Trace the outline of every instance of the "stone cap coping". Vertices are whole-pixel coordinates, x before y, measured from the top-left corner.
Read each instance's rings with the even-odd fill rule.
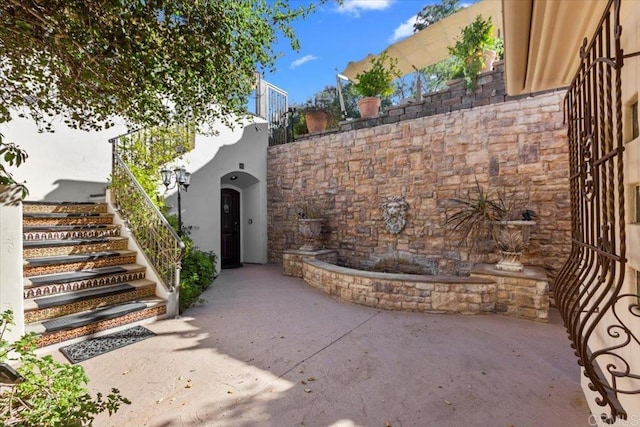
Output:
[[[523,279],[527,279],[541,281],[547,281],[548,279],[546,271],[539,267],[525,266],[523,271],[519,272],[500,270],[495,268],[495,264],[476,264],[471,270],[471,275],[485,275],[507,277],[511,277]]]
[[[283,254],[291,254],[305,256],[318,256],[333,253],[338,251],[330,249],[326,249],[315,251],[307,251],[292,249],[288,249],[290,250],[284,250]]]
[[[444,284],[492,284],[496,283],[494,280],[476,277],[471,277],[447,275],[439,275],[435,276],[427,275],[402,274],[375,272],[360,270],[339,266],[315,259],[305,259],[304,262],[318,268],[341,274],[366,278],[372,279],[391,280],[397,280],[405,282],[414,282]]]

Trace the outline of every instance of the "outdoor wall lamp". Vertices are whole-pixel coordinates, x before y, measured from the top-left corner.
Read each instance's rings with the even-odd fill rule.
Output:
[[[166,190],[176,187],[177,189],[178,213],[178,235],[182,236],[181,200],[181,191],[187,192],[190,182],[191,175],[183,166],[172,170],[165,168],[160,171],[163,183],[165,186]],[[172,178],[176,178],[172,187]]]

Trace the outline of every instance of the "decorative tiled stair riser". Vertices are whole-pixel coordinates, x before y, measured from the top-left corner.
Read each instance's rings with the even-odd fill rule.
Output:
[[[166,314],[166,305],[161,305],[152,307],[139,311],[133,312],[117,318],[103,321],[99,321],[95,323],[77,328],[67,330],[41,334],[37,344],[39,348],[63,342],[69,340],[93,334],[113,328],[153,317],[158,317]]]
[[[63,212],[86,213],[107,213],[107,206],[103,203],[71,203],[67,204],[55,203],[29,202],[24,204],[23,209],[23,213],[54,213]]]
[[[146,267],[136,264],[137,253],[128,249],[128,239],[120,236],[120,226],[113,224],[113,215],[107,212],[107,205],[103,203],[80,203],[24,202],[23,207],[23,269],[26,331],[39,334],[38,346],[42,347],[80,338],[113,328],[145,320],[149,321],[166,314],[166,300],[156,297],[156,284],[146,278]]]
[[[23,225],[28,226],[44,226],[67,225],[76,225],[99,224],[113,224],[113,216],[108,214],[100,214],[96,216],[59,217],[23,217]]]
[[[51,274],[89,269],[126,264],[131,264],[136,262],[136,254],[132,253],[119,256],[100,259],[77,262],[73,262],[64,264],[60,264],[37,266],[24,265],[23,272],[24,277],[28,277],[49,274]]]
[[[132,270],[120,273],[83,280],[79,280],[62,283],[50,283],[42,285],[25,287],[24,292],[24,298],[27,299],[74,291],[79,291],[102,286],[106,286],[129,281],[141,280],[146,276],[145,272],[142,268],[141,270]]]
[[[126,302],[137,299],[142,299],[148,297],[153,297],[155,294],[155,283],[129,292],[112,295],[95,299],[48,308],[25,312],[25,323],[31,323],[49,319],[83,311],[94,310],[98,308],[108,306],[113,304]]]
[[[120,236],[120,225],[108,225],[104,224],[90,228],[76,228],[72,226],[30,227],[25,227],[23,238],[25,241],[30,240],[52,240],[69,239],[86,238],[115,237]]]
[[[114,239],[103,242],[95,243],[83,243],[72,245],[29,248],[25,248],[23,253],[24,258],[31,258],[53,256],[77,254],[108,251],[121,250],[126,250],[128,245],[127,238],[111,238]]]

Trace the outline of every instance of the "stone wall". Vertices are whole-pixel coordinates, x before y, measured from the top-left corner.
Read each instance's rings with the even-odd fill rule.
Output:
[[[425,94],[420,102],[414,101],[388,107],[379,117],[374,118],[345,121],[340,124],[340,131],[354,130],[427,116],[500,103],[524,98],[527,95],[510,96],[506,94],[504,78],[504,61],[494,63],[494,70],[479,73],[476,91],[467,91],[465,80],[461,78],[448,82],[448,87],[442,90]]]
[[[563,92],[554,92],[507,102],[355,130],[318,136],[286,145],[268,147],[268,209],[269,261],[281,262],[284,250],[299,247],[302,243],[297,231],[295,204],[306,199],[317,201],[326,216],[325,247],[339,251],[339,262],[365,268],[388,256],[431,258],[438,261],[442,272],[453,272],[457,263],[480,255],[470,255],[468,248],[458,246],[456,236],[450,234],[444,226],[450,199],[464,196],[475,187],[475,180],[494,189],[525,190],[531,194],[529,207],[538,214],[524,263],[542,267],[552,274],[562,265],[570,250],[570,221],[568,183],[568,154],[562,108]],[[385,198],[403,194],[409,205],[407,226],[399,235],[389,234],[384,225],[380,205]],[[482,260],[493,261],[490,256]]]

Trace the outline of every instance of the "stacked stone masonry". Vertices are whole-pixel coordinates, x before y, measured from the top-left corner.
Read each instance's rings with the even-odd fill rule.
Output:
[[[538,270],[527,268],[524,272],[504,274],[488,264],[481,264],[476,267],[470,277],[444,276],[428,276],[366,272],[334,265],[313,258],[303,258],[302,263],[302,276],[307,284],[328,294],[346,301],[381,309],[433,313],[481,314],[499,312],[509,316],[544,322],[547,322],[549,305],[546,274]]]
[[[562,265],[570,250],[570,221],[568,179],[568,154],[562,108],[563,92],[553,92],[509,101],[385,124],[374,123],[372,127],[317,136],[290,144],[268,147],[268,206],[269,260],[281,263],[285,250],[299,247],[303,243],[297,231],[295,204],[303,199],[316,202],[327,219],[324,231],[324,247],[337,251],[339,263],[364,269],[389,256],[432,258],[438,261],[441,273],[452,273],[460,262],[468,260],[494,262],[493,255],[477,255],[458,243],[458,236],[450,234],[444,225],[452,198],[465,197],[475,186],[475,180],[494,189],[527,191],[531,198],[527,207],[537,212],[536,225],[532,232],[530,245],[523,259],[524,264],[542,267],[552,276]],[[398,235],[390,234],[385,228],[379,204],[388,196],[403,196],[409,205],[407,227]]]

